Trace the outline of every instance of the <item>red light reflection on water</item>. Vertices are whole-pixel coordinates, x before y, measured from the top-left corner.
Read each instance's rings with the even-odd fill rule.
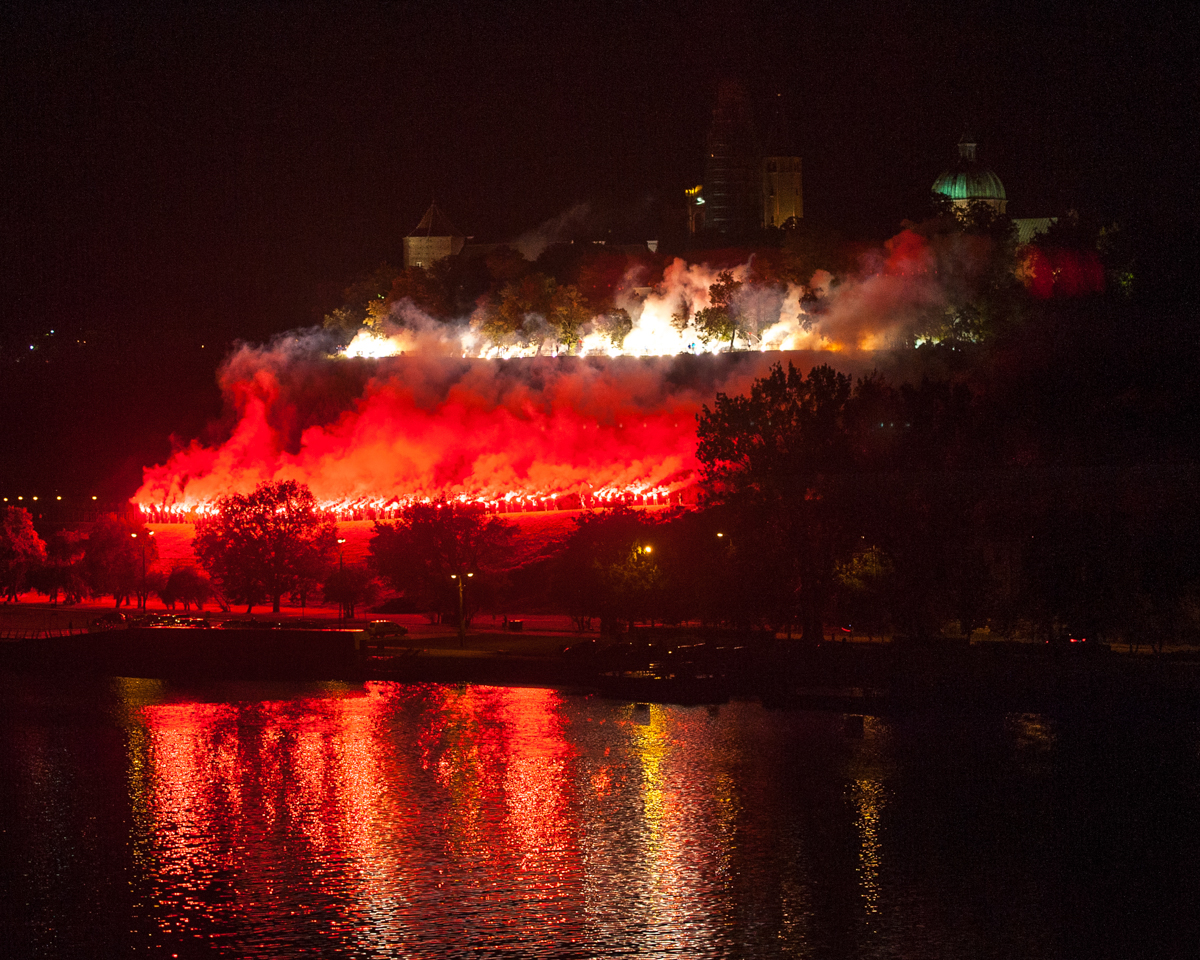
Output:
[[[130,779],[141,868],[150,882],[150,926],[170,938],[232,937],[249,952],[283,956],[336,940],[341,954],[443,956],[489,950],[531,956],[557,954],[566,943],[590,944],[600,953],[703,956],[723,953],[734,908],[735,831],[742,807],[729,765],[739,750],[708,713],[571,698],[549,690],[378,683],[359,688],[332,685],[315,695],[285,700],[138,704],[130,735]]]
[[[149,771],[142,806],[147,811],[162,930],[175,934],[214,927],[269,930],[277,943],[301,941],[319,914],[328,934],[376,946],[421,935],[413,927],[459,893],[497,900],[495,916],[474,918],[472,931],[458,930],[475,942],[511,939],[503,928],[513,923],[527,943],[561,907],[561,891],[579,889],[580,864],[569,784],[571,756],[558,713],[560,697],[552,691],[470,687],[395,688],[383,684],[367,686],[367,695],[231,704],[179,703],[142,708]]]

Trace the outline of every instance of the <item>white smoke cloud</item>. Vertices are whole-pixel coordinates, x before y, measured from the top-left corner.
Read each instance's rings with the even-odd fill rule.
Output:
[[[591,214],[591,206],[586,203],[580,203],[555,217],[547,220],[533,230],[523,234],[513,244],[525,259],[535,261],[547,247],[553,243],[572,238],[572,234],[579,232],[587,222]]]

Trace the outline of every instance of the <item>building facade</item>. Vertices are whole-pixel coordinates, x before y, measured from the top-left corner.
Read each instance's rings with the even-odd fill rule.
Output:
[[[803,214],[802,163],[799,156],[768,156],[763,158],[762,187],[762,226],[767,227],[781,227],[791,219],[801,219]]]
[[[403,257],[405,269],[412,266],[427,267],[439,260],[449,256],[458,254],[462,249],[466,238],[454,228],[435,203],[431,203],[430,207],[415,229],[403,241]]]

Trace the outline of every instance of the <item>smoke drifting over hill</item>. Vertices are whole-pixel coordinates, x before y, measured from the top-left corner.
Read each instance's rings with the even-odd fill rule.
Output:
[[[695,415],[719,391],[740,393],[782,356],[756,353],[655,358],[536,358],[494,361],[428,356],[375,359],[330,359],[319,335],[279,341],[268,347],[244,346],[229,358],[220,375],[227,406],[227,440],[209,446],[198,441],[178,450],[166,464],[148,469],[137,502],[194,506],[233,491],[247,491],[263,480],[296,479],[308,484],[320,500],[331,504],[362,500],[381,505],[393,497],[461,496],[485,502],[576,495],[586,502],[618,493],[655,491],[659,500],[688,483],[695,468]],[[788,355],[811,366],[812,356]]]
[[[432,320],[406,300],[396,302],[374,332],[363,331],[344,353],[321,331],[286,335],[267,346],[241,345],[225,362],[219,376],[227,411],[214,443],[195,441],[177,450],[167,463],[147,469],[136,501],[164,516],[193,509],[232,491],[248,491],[263,480],[296,479],[309,485],[319,499],[338,511],[393,508],[413,498],[460,497],[502,508],[562,501],[590,504],[633,495],[641,502],[663,502],[693,481],[696,414],[719,393],[743,393],[776,362],[795,362],[802,370],[823,362],[855,375],[904,363],[922,330],[942,323],[960,287],[992,256],[989,239],[954,233],[931,239],[907,230],[880,248],[860,257],[861,270],[838,280],[821,270],[805,284],[756,280],[753,259],[731,269],[735,279],[745,279],[735,302],[741,324],[736,353],[677,321],[682,303],[692,317],[707,306],[718,269],[677,259],[664,267],[660,284],[635,293],[630,276],[617,300],[627,308],[633,325],[619,346],[598,329],[586,328],[572,357],[545,336],[527,336],[502,346],[482,336],[478,317],[455,324]],[[545,320],[530,316],[528,330]]]

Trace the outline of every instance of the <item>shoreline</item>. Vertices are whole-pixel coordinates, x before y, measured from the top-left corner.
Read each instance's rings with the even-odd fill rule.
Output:
[[[618,641],[581,635],[472,632],[460,649],[456,632],[390,638],[382,653],[361,629],[200,629],[135,627],[108,631],[15,640],[0,644],[0,669],[41,674],[141,677],[180,681],[228,680],[441,683],[551,687],[635,702],[703,705],[750,699],[780,709],[821,709],[863,715],[903,712],[1092,712],[1200,718],[1200,655],[1139,657],[1112,652],[1106,645],[1046,645],[937,639],[924,642],[808,644],[728,631],[665,628],[638,631]]]

